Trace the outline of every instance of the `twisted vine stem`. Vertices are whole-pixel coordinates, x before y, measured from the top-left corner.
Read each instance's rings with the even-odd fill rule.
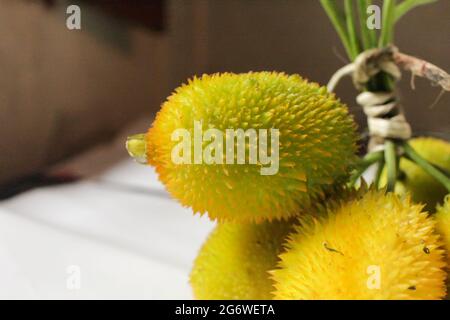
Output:
[[[344,75],[352,75],[356,88],[363,91],[373,92],[373,98],[377,98],[377,94],[388,94],[393,92],[395,87],[395,80],[400,78],[399,70],[394,70],[398,67],[411,72],[413,76],[423,77],[442,87],[442,91],[450,91],[450,77],[448,73],[436,66],[426,61],[400,52],[396,47],[389,45],[394,40],[394,28],[397,21],[415,7],[437,1],[438,0],[384,0],[382,12],[382,28],[377,38],[377,31],[368,29],[365,23],[367,19],[367,8],[372,4],[372,0],[345,0],[342,9],[335,0],[319,0],[337,32],[352,63],[338,70],[330,80],[328,87],[331,92]],[[363,157],[356,166],[349,182],[353,186],[361,176],[370,166],[377,164],[378,168],[374,181],[378,187],[383,167],[386,167],[387,175],[387,191],[394,191],[399,172],[399,163],[401,158],[405,157],[412,161],[445,186],[450,194],[450,174],[434,165],[423,158],[409,145],[407,135],[399,136],[391,136],[387,134],[381,137],[375,137],[372,132],[371,139],[382,141],[383,146]],[[398,114],[402,115],[402,111],[394,106],[387,107],[391,101],[386,101],[380,106],[389,111],[376,116],[383,118],[393,118]],[[355,15],[355,11],[358,16],[360,38],[358,38]],[[353,10],[356,3],[357,11]],[[403,117],[400,121],[406,121]]]

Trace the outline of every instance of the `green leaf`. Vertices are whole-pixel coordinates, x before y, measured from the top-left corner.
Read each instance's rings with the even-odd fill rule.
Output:
[[[356,25],[354,17],[353,0],[345,0],[344,4],[345,10],[346,21],[348,36],[349,34],[349,39],[351,54],[351,60],[354,60],[359,53],[360,53],[359,40],[357,36]]]
[[[393,39],[393,31],[395,23],[395,0],[384,0],[383,4],[382,15],[382,26],[381,33],[379,41],[379,47],[384,47],[388,45]]]
[[[352,51],[350,43],[349,37],[346,30],[346,20],[344,15],[337,5],[335,0],[320,0],[321,4],[328,16],[340,38],[349,58],[352,58]]]
[[[367,27],[367,22],[368,18],[367,9],[373,2],[370,0],[359,0],[361,1],[356,1],[358,9],[360,26],[361,34],[362,38],[362,42],[364,49],[368,49],[373,48],[377,46],[376,39],[377,35],[375,29],[372,30]]]
[[[404,0],[404,1],[396,6],[395,10],[395,14],[394,16],[395,22],[397,21],[407,13],[411,10],[418,6],[423,5],[430,4],[434,2],[437,2],[437,0]]]

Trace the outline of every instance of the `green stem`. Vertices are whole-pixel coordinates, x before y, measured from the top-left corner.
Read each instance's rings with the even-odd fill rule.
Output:
[[[354,15],[353,0],[345,0],[344,4],[346,20],[347,30],[349,37],[350,46],[351,54],[351,60],[353,61],[360,52],[359,42],[357,36],[356,25],[354,17]]]
[[[385,163],[384,158],[384,156],[378,163],[377,171],[375,177],[374,181],[374,185],[378,188],[380,183],[381,178]]]
[[[342,13],[339,9],[337,5],[335,0],[320,0],[321,4],[328,16],[338,34],[347,53],[350,58],[352,57],[352,52],[350,43],[348,35],[345,28],[345,22],[346,20]]]
[[[356,1],[358,10],[362,42],[365,50],[376,47],[376,33],[375,29],[369,29],[367,26],[367,22],[368,18],[367,9],[371,4],[371,0],[359,0],[361,1]]]
[[[392,192],[395,190],[395,186],[397,177],[397,162],[396,143],[391,140],[386,140],[385,145],[385,159],[387,171],[387,190],[388,192]]]
[[[408,143],[404,143],[403,146],[405,152],[408,157],[419,166],[426,172],[437,180],[444,185],[446,189],[450,192],[450,178],[443,172],[434,166],[425,159],[420,156]]]
[[[367,169],[368,168],[375,163],[381,161],[382,158],[383,160],[383,151],[376,151],[378,152],[373,152],[366,155],[358,164],[354,172],[351,176],[349,182],[349,186],[354,186],[356,182]]]
[[[396,22],[397,21],[401,18],[408,12],[414,8],[418,6],[427,4],[438,1],[436,0],[406,0],[396,6],[395,10],[395,14],[394,18]]]
[[[383,0],[382,19],[382,26],[381,33],[378,46],[382,48],[388,45],[392,40],[393,36],[393,32],[395,21],[395,0]]]

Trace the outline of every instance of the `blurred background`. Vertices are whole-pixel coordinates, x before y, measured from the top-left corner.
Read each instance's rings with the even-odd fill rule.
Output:
[[[130,133],[145,131],[161,104],[174,88],[194,75],[224,71],[239,72],[270,70],[298,73],[313,81],[326,84],[333,72],[346,63],[344,49],[317,0],[147,0],[76,0],[0,0],[0,199],[0,212],[22,212],[24,216],[81,233],[81,239],[88,233],[106,242],[147,254],[149,249],[141,244],[154,240],[144,228],[138,238],[135,225],[130,224],[129,237],[124,236],[122,215],[101,237],[101,231],[92,227],[93,220],[103,225],[113,208],[142,213],[134,222],[145,224],[145,202],[133,209],[127,204],[113,203],[118,192],[95,195],[95,188],[64,189],[62,197],[52,198],[60,189],[49,188],[22,195],[23,191],[44,185],[63,184],[92,176],[121,190],[124,184],[141,192],[151,192],[145,181],[156,180],[153,172],[145,173],[127,158],[123,139]],[[395,43],[403,52],[421,57],[449,71],[450,35],[450,0],[441,0],[434,4],[416,9],[398,24]],[[450,135],[450,95],[446,94],[430,109],[441,90],[422,79],[416,79],[416,89],[411,90],[409,74],[404,73],[401,85],[401,95],[407,116],[417,134],[428,133],[446,137]],[[42,236],[40,229],[7,220],[4,224],[4,252],[11,252],[6,243],[17,245],[20,232],[30,232]],[[337,95],[348,104],[363,130],[365,126],[363,114],[355,102],[355,91],[349,78],[338,87]],[[35,274],[28,274],[22,289],[13,280],[9,291],[0,289],[0,297],[14,291],[19,295],[29,291],[33,298],[38,290],[41,294],[51,292],[48,286],[25,282]],[[69,30],[66,26],[67,6],[77,4],[81,10],[81,30]],[[194,222],[192,228],[199,228],[194,239],[184,261],[190,261],[199,244],[212,225],[205,221],[203,225]],[[92,205],[70,211],[70,200],[86,201]],[[190,216],[175,204],[164,204],[160,210],[183,211],[179,215]],[[26,248],[22,256],[14,261],[26,263],[31,256]],[[165,198],[165,192],[158,184],[153,196]],[[55,239],[50,237],[42,245],[54,245]],[[93,292],[104,292],[100,283]],[[19,226],[7,238],[13,224]],[[15,263],[10,270],[14,275],[18,269]],[[76,240],[69,251],[80,247]],[[59,205],[49,208],[45,206],[56,201]],[[130,198],[124,197],[123,202],[130,203]],[[55,221],[53,210],[59,212]],[[147,223],[156,227],[153,219]],[[83,259],[87,261],[98,253]]]
[[[345,55],[336,35],[317,1],[279,0],[187,0],[118,1],[114,0],[78,1],[82,14],[82,30],[70,30],[66,28],[67,6],[73,2],[62,0],[0,0],[0,185],[8,184],[95,145],[113,139],[117,132],[135,119],[147,119],[147,125],[151,124],[151,117],[172,89],[191,76],[222,71],[245,72],[251,70],[275,70],[301,74],[308,79],[325,84],[333,72],[345,63],[342,59]],[[450,1],[444,0],[413,11],[400,22],[396,36],[396,44],[405,52],[425,58],[446,70],[450,70]],[[410,90],[409,74],[404,74],[402,85],[402,97],[408,117],[416,132],[428,131],[449,132],[449,95],[445,95],[433,109],[428,109],[440,91],[421,79],[416,80],[416,91]],[[355,93],[350,81],[345,81],[338,89],[338,94],[350,107],[363,127],[364,123],[361,111],[354,102]]]

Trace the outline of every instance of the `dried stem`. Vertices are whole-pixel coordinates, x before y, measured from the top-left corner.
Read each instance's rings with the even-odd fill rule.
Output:
[[[357,10],[360,26],[360,40],[356,31],[353,3],[351,0],[344,0],[345,16],[334,0],[320,0],[323,6],[342,41],[349,57],[354,62],[338,70],[332,77],[328,85],[328,90],[332,92],[341,78],[347,75],[352,75],[355,86],[359,90],[385,93],[393,91],[394,81],[400,78],[400,68],[412,73],[412,80],[416,76],[422,77],[442,87],[443,91],[450,91],[450,77],[448,73],[436,66],[426,61],[400,52],[396,47],[389,45],[393,40],[395,23],[403,16],[415,7],[424,4],[435,2],[437,0],[404,0],[400,2],[396,0],[383,0],[383,25],[378,42],[378,49],[371,49],[377,46],[376,33],[372,30],[368,30],[365,24],[367,20],[367,8],[371,0],[356,0]],[[387,170],[387,191],[394,191],[397,178],[400,157],[397,153],[398,147],[403,146],[405,151],[405,157],[409,158],[416,163],[432,176],[445,185],[450,193],[450,176],[418,155],[404,140],[399,134],[394,140],[386,134],[381,136],[384,140],[384,151],[370,153],[364,157],[356,168],[349,181],[352,186],[370,165],[378,162],[378,168],[375,180],[377,186],[385,163]],[[382,106],[392,103],[388,100]],[[400,114],[396,114],[391,119],[397,118]],[[365,50],[362,54],[361,49]]]
[[[418,76],[423,77],[440,86],[446,91],[450,91],[450,75],[445,71],[437,66],[419,58],[412,56],[397,51],[393,53],[393,59],[396,64],[403,69],[411,72],[414,76]]]
[[[394,46],[389,46],[385,48],[372,49],[363,53],[368,66],[372,65],[374,66],[380,63],[384,63],[387,61],[392,61],[399,67],[410,72],[415,76],[423,77],[429,80],[434,84],[441,86],[446,91],[450,91],[450,76],[447,72],[433,64],[413,56],[402,53]],[[333,89],[337,84],[341,78],[347,75],[353,74],[356,68],[356,64],[352,63],[338,70],[332,77],[328,86]]]

